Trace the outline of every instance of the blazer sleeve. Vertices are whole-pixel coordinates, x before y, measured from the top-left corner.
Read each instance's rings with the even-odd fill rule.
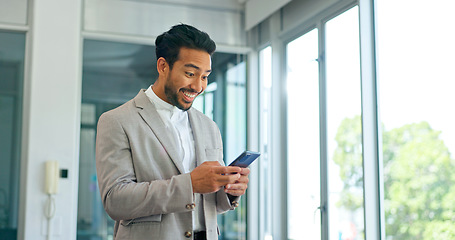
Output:
[[[112,219],[117,220],[125,220],[159,214],[163,214],[192,211],[188,207],[193,201],[191,178],[189,174],[184,174],[176,175],[166,180],[157,180],[149,182],[137,182],[135,174],[133,162],[129,140],[124,128],[115,115],[108,112],[103,114],[100,118],[98,123],[96,145],[96,164],[98,181],[102,200],[105,210]]]
[[[241,197],[234,196],[230,197],[224,192],[224,188],[223,188],[216,193],[217,209],[217,213],[220,214],[224,213],[230,210],[234,210],[236,207],[235,203],[240,201],[240,200]]]

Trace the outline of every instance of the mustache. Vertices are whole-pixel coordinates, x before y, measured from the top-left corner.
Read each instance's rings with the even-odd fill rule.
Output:
[[[199,95],[200,94],[204,91],[204,89],[200,89],[202,90],[198,92],[192,89],[186,88],[182,88],[179,90],[183,91],[197,94]]]

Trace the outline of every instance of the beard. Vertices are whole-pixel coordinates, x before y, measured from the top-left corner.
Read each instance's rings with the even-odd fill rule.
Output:
[[[179,94],[180,89],[176,89],[174,85],[171,83],[172,81],[169,76],[166,82],[164,89],[167,100],[173,105],[175,106],[181,110],[185,111],[189,110],[192,106],[192,103],[194,102],[186,102],[190,105],[182,105],[179,101],[179,97],[178,92]],[[195,92],[194,91],[187,89],[183,89],[184,91],[193,92]]]

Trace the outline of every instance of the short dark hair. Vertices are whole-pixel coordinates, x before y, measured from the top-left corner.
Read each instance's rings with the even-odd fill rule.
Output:
[[[158,60],[161,57],[163,57],[169,65],[170,68],[172,69],[174,63],[178,60],[180,49],[184,47],[191,49],[201,50],[205,51],[211,55],[215,52],[216,48],[215,42],[210,38],[208,34],[204,32],[199,30],[192,26],[184,24],[179,24],[172,27],[169,31],[165,32],[157,37],[155,42],[156,50],[156,56]]]

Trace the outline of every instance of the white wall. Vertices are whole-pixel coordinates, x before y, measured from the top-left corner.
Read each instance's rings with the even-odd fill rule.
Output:
[[[76,239],[77,198],[80,115],[81,63],[81,39],[80,35],[81,15],[81,2],[77,0],[42,0],[34,2],[29,6],[30,10],[27,57],[28,64],[24,92],[24,130],[22,158],[23,167],[21,173],[21,212],[18,235],[18,239],[46,239],[46,227],[47,223],[44,212],[47,196],[44,192],[44,163],[48,160],[58,160],[61,168],[69,169],[69,178],[60,180],[59,192],[55,196],[56,209],[54,218],[51,226],[55,234],[51,239]]]
[[[20,25],[25,26],[27,22],[27,0],[1,0],[0,5],[0,24],[9,24]]]
[[[333,5],[343,1],[337,0],[320,0],[316,1],[312,0],[294,0],[284,7],[283,8],[283,17],[282,21],[284,31],[291,31],[295,28],[307,22],[312,18],[316,16],[321,14],[324,10],[328,9]]]
[[[153,44],[156,37],[165,31],[169,30],[171,26],[181,23],[190,24],[208,33],[217,44],[217,50],[228,51],[234,47],[246,47],[246,36],[243,25],[243,7],[235,0],[201,0],[197,1],[171,0],[167,2],[151,0],[149,1],[132,1],[112,0],[108,1],[100,0],[84,0],[83,9],[84,15],[83,34],[92,38],[106,37],[123,38],[125,41],[125,35],[129,40],[138,39],[140,43]]]
[[[247,0],[245,6],[246,15],[245,20],[245,30],[249,30],[277,11],[292,0]]]

